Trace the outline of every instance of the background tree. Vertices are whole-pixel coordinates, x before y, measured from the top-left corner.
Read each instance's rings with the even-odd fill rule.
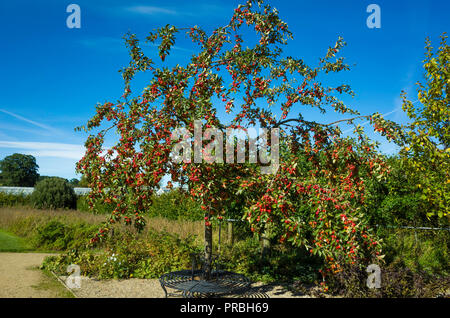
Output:
[[[80,183],[80,180],[76,179],[78,178],[73,178],[69,180],[68,179],[69,184],[74,187],[78,187]]]
[[[80,180],[77,186],[82,187],[89,187],[89,183],[87,179],[84,175],[82,175]]]
[[[38,170],[39,167],[36,163],[36,159],[31,155],[27,155],[16,153],[6,157],[0,161],[0,169],[1,181],[4,186],[14,186],[29,187],[33,187],[37,181],[39,177]]]
[[[51,178],[51,176],[41,175],[39,175],[39,177],[37,181],[37,182],[42,181],[46,179]]]
[[[406,142],[401,151],[409,172],[420,176],[421,182],[416,185],[423,191],[422,197],[427,216],[450,216],[450,99],[449,95],[450,75],[450,48],[446,42],[447,36],[443,33],[439,47],[435,53],[430,40],[426,39],[426,54],[423,62],[425,83],[417,82],[418,99],[421,105],[417,106],[407,99],[406,93],[402,93],[403,101],[403,109],[413,122],[406,126]]]
[[[386,159],[390,172],[387,178],[383,180],[378,180],[374,177],[366,183],[367,187],[367,199],[364,208],[366,212],[369,216],[371,225],[384,227],[397,225],[410,226],[438,226],[438,224],[427,219],[426,215],[423,213],[424,207],[421,197],[422,191],[416,186],[423,181],[416,175],[412,175],[404,172],[409,168],[404,160],[397,155],[391,156]]]

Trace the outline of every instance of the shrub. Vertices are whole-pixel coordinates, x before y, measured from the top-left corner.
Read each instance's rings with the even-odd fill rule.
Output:
[[[29,205],[30,203],[30,196],[29,196],[22,194],[11,194],[0,192],[0,207],[11,207],[21,205]]]
[[[42,209],[60,209],[58,208],[68,209],[66,208],[72,209],[76,208],[76,197],[75,193],[73,189],[68,182],[64,179],[56,177],[52,177],[43,180],[37,183],[35,187],[34,191],[31,196],[31,200],[34,206],[34,207]]]
[[[408,174],[408,167],[405,162],[397,157],[390,157],[386,159],[390,165],[391,171],[385,180],[378,180],[375,178],[366,182],[367,197],[366,204],[362,207],[369,216],[370,222],[372,226],[377,225],[396,225],[444,227],[449,227],[449,218],[428,217],[427,212],[431,208],[424,200],[424,192],[416,185],[426,183],[423,179],[427,176],[412,176]]]
[[[73,249],[84,249],[92,236],[95,234],[98,229],[98,225],[91,225],[84,223],[65,224],[57,220],[51,220],[37,227],[35,232],[31,239],[32,244],[36,248],[50,250],[57,250],[61,251]]]
[[[429,275],[425,272],[415,272],[400,263],[392,263],[387,266],[380,266],[381,270],[381,288],[369,289],[366,284],[368,275],[364,268],[357,265],[345,265],[340,272],[329,278],[328,282],[331,292],[340,296],[361,298],[370,297],[393,298],[400,298],[437,297],[445,295],[450,287],[450,277],[446,276]]]
[[[64,274],[68,265],[73,264],[79,265],[82,274],[100,279],[107,279],[114,278],[119,279],[132,277],[141,278],[157,278],[163,274],[171,271],[190,268],[190,254],[199,250],[197,249],[192,238],[182,240],[175,235],[162,232],[150,231],[144,236],[136,237],[133,233],[126,231],[117,232],[105,242],[101,252],[86,250],[82,251],[74,249],[67,253],[62,255],[47,257],[42,266],[42,268],[54,271],[58,274]]]
[[[193,236],[181,240],[177,235],[170,234],[166,232],[149,231],[145,237],[145,243],[146,247],[145,256],[135,263],[135,265],[133,276],[139,278],[157,278],[163,274],[172,271],[186,269],[191,267],[191,259],[190,254],[199,251],[199,247],[195,245]],[[125,251],[123,245],[113,250],[120,255],[128,255],[128,262],[131,258],[127,253],[128,245]],[[134,241],[135,244],[141,245],[141,243]],[[136,254],[130,253],[132,256]]]
[[[37,234],[35,240],[37,246],[47,246],[52,245],[58,250],[64,249],[68,242],[68,238],[66,235],[67,231],[66,230],[66,226],[60,222],[56,220],[52,220],[44,225],[37,228]]]

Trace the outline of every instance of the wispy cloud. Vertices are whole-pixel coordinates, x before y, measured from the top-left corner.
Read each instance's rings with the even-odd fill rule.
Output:
[[[184,2],[186,3],[181,3],[174,7],[150,6],[144,5],[128,6],[123,9],[131,13],[149,16],[160,16],[185,17],[200,17],[198,16],[215,18],[218,16],[222,17],[224,12],[232,12],[232,6],[215,5],[208,3],[199,3],[194,6],[189,2]]]
[[[10,139],[13,134],[11,133],[14,132],[25,133],[29,135],[36,136],[52,137],[55,134],[51,131],[45,130],[39,128],[39,129],[24,127],[22,125],[12,124],[4,122],[2,122],[0,126],[0,137],[3,138],[5,137],[2,137],[7,135],[1,133],[1,131],[7,132],[8,134],[6,139]]]
[[[56,130],[53,128],[44,124],[31,120],[22,116],[6,110],[2,109],[0,109],[0,112],[7,114],[15,118],[33,125],[49,131],[55,132]]]
[[[74,159],[78,160],[82,158],[85,152],[85,147],[81,145],[60,143],[33,142],[9,141],[0,141],[0,148],[8,148],[17,149],[32,155],[36,157],[54,157],[61,158]]]
[[[177,15],[180,13],[174,10],[160,7],[150,6],[130,6],[132,7],[127,7],[126,10],[131,12],[148,15],[166,14],[167,15]]]
[[[395,103],[396,105],[393,110],[390,111],[381,115],[385,118],[390,115],[395,113],[402,112],[402,104],[398,105],[397,100]],[[353,127],[342,132],[344,134],[351,132],[355,129]],[[361,124],[360,125],[360,126],[364,126],[370,123],[370,121],[366,121]],[[419,101],[417,100],[416,100],[411,103],[414,104],[415,104]],[[396,118],[397,120],[395,121],[398,121],[398,118]]]

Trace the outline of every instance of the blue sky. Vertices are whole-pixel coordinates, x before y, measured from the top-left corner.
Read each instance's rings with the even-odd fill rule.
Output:
[[[118,70],[128,63],[128,55],[121,39],[126,32],[131,31],[143,39],[149,31],[166,24],[187,27],[198,25],[209,31],[228,22],[234,8],[244,1],[217,1],[213,0],[187,1],[116,1],[56,0],[28,1],[19,0],[0,2],[1,75],[0,80],[0,159],[15,152],[31,154],[36,157],[40,174],[69,178],[78,177],[75,173],[75,163],[83,154],[83,143],[87,135],[74,131],[74,127],[84,124],[93,114],[97,102],[114,101],[123,93],[123,82]],[[416,0],[354,0],[290,1],[272,0],[271,4],[278,9],[282,18],[294,34],[294,38],[286,48],[286,54],[301,58],[314,65],[340,35],[348,43],[341,53],[352,66],[352,71],[343,73],[336,78],[351,85],[357,96],[345,101],[365,115],[377,111],[386,114],[388,119],[404,122],[406,117],[399,108],[401,104],[400,95],[402,90],[408,91],[411,101],[416,99],[414,83],[422,79],[421,62],[424,56],[424,37],[429,36],[438,47],[439,35],[449,31],[450,2],[443,0],[420,1]],[[187,61],[193,51],[192,45],[180,35],[180,41],[171,55],[169,62],[176,63]],[[367,6],[373,2],[381,7],[381,29],[369,29],[366,24]],[[81,7],[81,29],[70,29],[65,25],[68,14],[65,9],[72,2]],[[312,111],[309,118],[328,123],[337,117],[332,114],[320,117]],[[381,150],[387,153],[395,151],[395,146],[383,142]]]

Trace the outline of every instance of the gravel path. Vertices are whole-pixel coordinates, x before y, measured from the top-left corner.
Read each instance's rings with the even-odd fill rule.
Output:
[[[82,277],[81,282],[81,288],[73,289],[72,290],[75,295],[80,298],[160,298],[164,297],[164,293],[157,279],[138,279],[134,278],[123,280],[97,280],[85,277]],[[62,281],[66,280],[66,276],[60,276]]]
[[[97,280],[86,277],[81,277],[81,288],[73,289],[72,290],[75,295],[80,298],[163,298],[165,295],[158,280],[156,279],[139,279],[135,278],[123,280]],[[249,293],[245,297],[260,297],[264,293],[271,298],[286,298],[309,297],[307,296],[298,294],[294,294],[282,286],[276,285],[265,285],[261,283],[254,283]],[[61,276],[60,278],[63,282],[66,280],[66,276]]]
[[[28,298],[44,298],[55,297],[55,293],[51,290],[46,290],[33,287],[34,286],[38,286],[44,278],[42,273],[35,268],[41,265],[44,258],[51,254],[37,253],[0,253],[0,298],[11,298],[15,297]]]
[[[49,289],[35,288],[45,279],[43,273],[37,269],[42,263],[45,257],[52,254],[38,253],[0,253],[0,298],[49,298],[58,297],[53,290]],[[156,279],[139,279],[135,278],[123,280],[98,280],[86,277],[81,277],[81,288],[71,290],[76,297],[83,298],[163,298],[165,295],[158,280]],[[276,285],[265,285],[261,283],[252,284],[252,288],[247,297],[259,297],[264,293],[271,298],[277,298],[306,297],[301,295],[295,295],[285,289],[284,287]],[[60,276],[62,282],[66,282],[66,276]]]

